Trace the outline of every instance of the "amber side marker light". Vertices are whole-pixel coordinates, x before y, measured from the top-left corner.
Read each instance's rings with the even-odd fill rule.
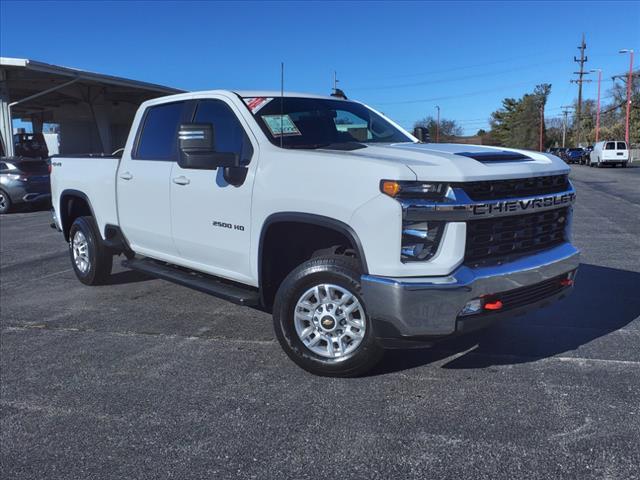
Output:
[[[392,197],[394,197],[399,193],[401,189],[400,184],[396,181],[382,181],[381,188],[382,192]]]

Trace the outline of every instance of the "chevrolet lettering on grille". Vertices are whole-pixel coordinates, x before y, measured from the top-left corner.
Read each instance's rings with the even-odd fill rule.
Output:
[[[560,195],[555,195],[539,198],[502,201],[488,203],[476,204],[472,205],[472,213],[479,216],[497,213],[514,212],[527,211],[556,206],[566,205],[572,203],[575,199],[575,193],[571,192]]]

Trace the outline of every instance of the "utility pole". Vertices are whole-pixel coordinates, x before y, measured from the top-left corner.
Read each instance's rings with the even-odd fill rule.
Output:
[[[440,120],[440,107],[436,105],[437,113],[436,132],[436,143],[439,143],[439,138]]]
[[[585,37],[583,33],[581,45],[577,48],[580,50],[580,59],[574,56],[574,61],[580,64],[580,68],[578,72],[574,72],[575,75],[578,75],[578,79],[571,80],[571,83],[575,83],[578,84],[578,101],[576,111],[576,146],[579,145],[581,137],[581,126],[582,104],[582,85],[586,82],[591,82],[582,78],[589,73],[584,71],[584,65],[589,59],[584,55],[586,48]]]
[[[597,101],[596,125],[595,139],[595,143],[599,142],[600,119],[600,114],[601,106],[600,108],[601,92],[601,85],[602,69],[595,69],[588,72],[591,73],[598,72],[598,78]]]
[[[630,118],[631,100],[631,96],[633,77],[633,73],[634,49],[624,49],[619,51],[619,53],[630,53],[630,64],[627,82],[626,114],[625,131],[625,141],[627,145],[627,148],[631,148],[629,144],[629,124]]]
[[[544,120],[544,105],[540,105],[539,110],[540,114],[540,118],[539,139],[539,151],[542,152],[543,150],[543,142]]]
[[[333,73],[333,93],[336,93],[337,91],[337,85],[339,81],[337,78],[337,73],[335,70]]]
[[[564,117],[563,120],[563,124],[562,143],[562,147],[565,148],[566,135],[567,125],[567,119],[570,107],[571,108],[573,107],[569,106],[562,106],[563,112],[562,112]]]

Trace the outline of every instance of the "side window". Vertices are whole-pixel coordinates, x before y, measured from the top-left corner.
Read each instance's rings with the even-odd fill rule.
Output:
[[[216,152],[230,152],[239,154],[243,166],[249,164],[253,153],[253,149],[244,129],[237,118],[235,114],[227,104],[219,100],[201,100],[198,104],[195,115],[194,123],[209,123],[213,125],[214,129],[214,141]]]
[[[608,142],[607,144],[606,142],[605,150],[615,150],[615,142]]]
[[[625,142],[617,142],[617,149],[620,150],[626,150],[627,148],[627,147]]]
[[[8,170],[7,166],[4,162],[0,162],[0,171],[3,171]]]
[[[177,155],[177,130],[182,118],[185,102],[176,102],[149,107],[144,116],[142,130],[139,136],[137,148],[134,158],[142,160],[175,160]]]

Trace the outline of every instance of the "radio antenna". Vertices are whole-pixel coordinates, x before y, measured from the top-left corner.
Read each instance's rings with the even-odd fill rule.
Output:
[[[283,107],[284,97],[284,62],[281,62],[281,80],[280,113],[280,122],[281,126],[280,135],[280,147],[283,148],[283,138],[284,134],[283,127],[284,105]]]

